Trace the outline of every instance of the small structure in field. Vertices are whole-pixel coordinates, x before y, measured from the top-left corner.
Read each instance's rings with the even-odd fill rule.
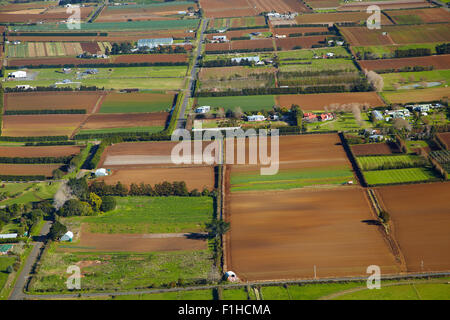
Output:
[[[8,254],[8,253],[13,247],[13,245],[11,244],[0,244],[0,255],[4,255]]]
[[[11,73],[10,74],[9,72],[8,77],[15,78],[26,78],[27,76],[27,72],[25,71],[16,71]]]
[[[166,45],[172,45],[174,40],[172,39],[174,38],[156,38],[152,39],[139,39],[137,42],[137,47],[140,48],[147,47],[150,49],[157,48],[155,47]]]
[[[219,36],[215,35],[217,36],[213,36],[213,41],[218,42],[226,42],[227,40],[227,36],[225,35],[217,35]]]
[[[8,234],[0,234],[0,239],[13,239],[17,238],[18,234],[16,233],[10,233]]]
[[[65,241],[72,242],[74,234],[70,231],[68,231],[61,237],[60,241]]]
[[[247,121],[252,122],[260,121],[264,121],[267,119],[262,115],[249,115],[251,116],[247,116]]]
[[[100,168],[95,171],[95,175],[96,177],[107,176],[108,174],[107,170],[104,168]]]
[[[227,271],[225,274],[225,279],[230,282],[238,282],[239,280],[239,279],[236,274],[232,271]]]
[[[209,112],[211,107],[209,106],[203,106],[196,108],[195,112],[201,114],[203,114]]]
[[[253,56],[249,57],[239,57],[233,58],[230,60],[234,63],[241,63],[242,60],[246,60],[250,62],[253,62],[258,63],[260,61],[260,57],[258,56]]]

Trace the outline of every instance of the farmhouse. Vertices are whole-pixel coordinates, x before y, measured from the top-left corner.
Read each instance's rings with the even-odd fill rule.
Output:
[[[196,108],[195,112],[198,113],[204,114],[205,113],[209,112],[211,107],[209,106],[202,106],[197,108]]]
[[[334,118],[333,114],[329,113],[323,113],[325,114],[321,114],[319,117],[321,121],[326,121],[333,120]]]
[[[151,49],[155,48],[159,46],[168,45],[172,45],[173,43],[173,38],[156,38],[152,39],[139,39],[137,42],[137,46],[138,48],[142,48],[147,47]]]
[[[247,117],[247,121],[252,122],[259,121],[263,121],[267,119],[262,115],[251,115]]]

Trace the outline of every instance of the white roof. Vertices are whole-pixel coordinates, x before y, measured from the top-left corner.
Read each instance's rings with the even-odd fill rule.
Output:
[[[15,238],[19,235],[16,233],[11,233],[9,234],[0,234],[0,239],[10,239]]]

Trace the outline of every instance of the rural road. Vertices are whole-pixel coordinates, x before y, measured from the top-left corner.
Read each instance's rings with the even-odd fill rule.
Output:
[[[203,22],[199,42],[195,53],[194,64],[190,74],[189,80],[188,89],[184,97],[183,103],[182,103],[180,112],[179,117],[177,120],[177,129],[181,129],[185,128],[186,122],[185,114],[186,108],[188,104],[189,98],[191,97],[194,90],[194,81],[196,77],[197,70],[199,57],[201,53],[202,45],[204,38],[204,33],[206,29],[207,25],[208,19],[202,19]]]
[[[209,289],[217,288],[218,285],[206,285],[204,286],[200,286],[180,288],[160,289],[152,289],[136,291],[114,292],[81,293],[71,294],[53,294],[37,295],[23,294],[19,297],[22,299],[66,299],[83,297],[85,298],[106,297],[111,296],[134,295],[158,293],[177,292]],[[309,279],[292,281],[277,281],[255,282],[246,282],[223,285],[219,285],[223,288],[237,288],[249,285],[271,285],[294,284],[303,284],[326,283],[333,281],[339,282],[346,281],[366,281],[368,277],[344,277],[340,278]],[[415,278],[445,276],[450,276],[450,272],[441,272],[439,273],[423,273],[403,275],[382,276],[382,279],[387,280],[409,278]]]
[[[39,241],[33,244],[34,246],[26,261],[24,262],[25,264],[14,286],[10,296],[8,300],[23,300],[26,295],[24,291],[26,285],[33,267],[39,255],[40,251],[44,244],[43,240],[48,233],[52,224],[52,221],[47,221],[41,230]]]

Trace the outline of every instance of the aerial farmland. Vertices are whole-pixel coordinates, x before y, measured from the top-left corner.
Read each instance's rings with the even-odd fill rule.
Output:
[[[353,0],[230,0],[55,1],[0,0],[0,274],[0,300],[214,300],[223,304],[227,300],[264,300],[270,306],[270,300],[450,300],[450,181],[450,9],[448,1],[402,0],[357,1]]]

